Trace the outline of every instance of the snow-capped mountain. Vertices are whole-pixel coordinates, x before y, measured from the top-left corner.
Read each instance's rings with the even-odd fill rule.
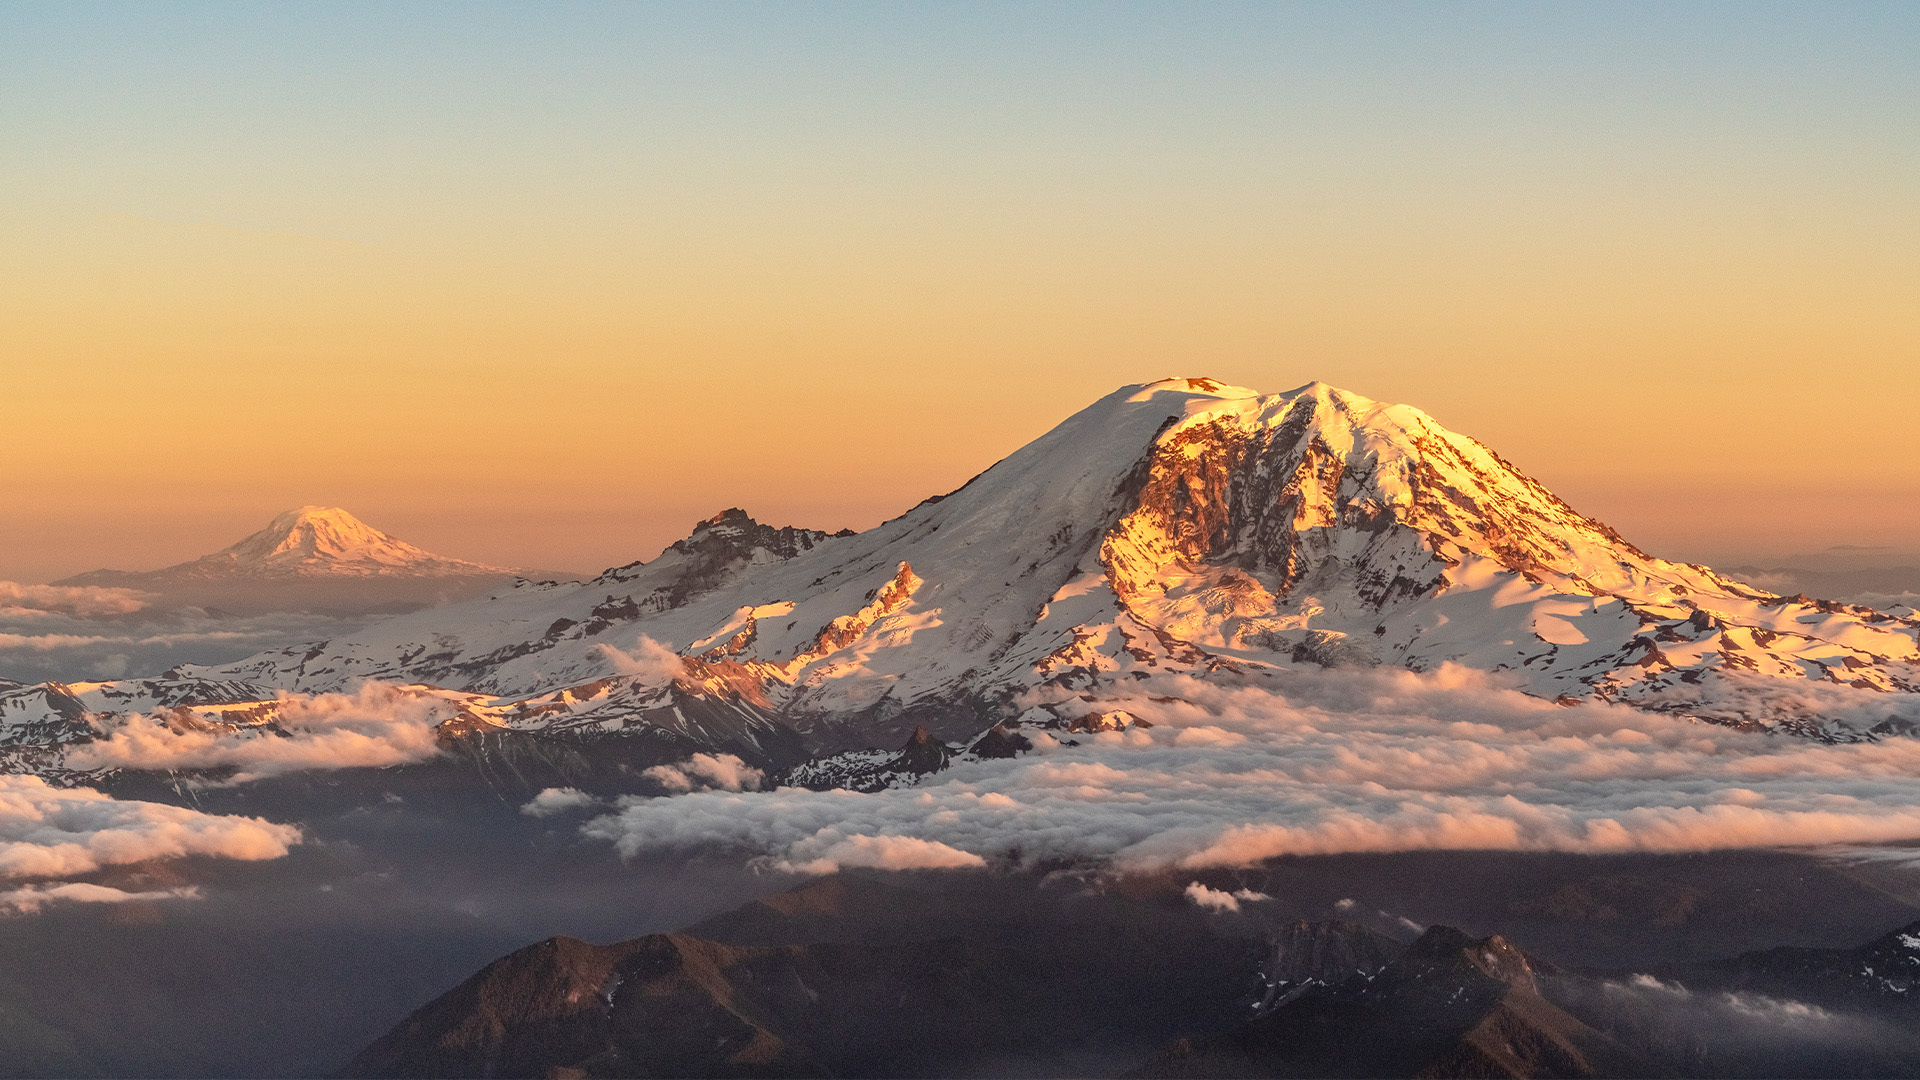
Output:
[[[513,570],[432,554],[364,523],[343,508],[308,505],[279,514],[265,528],[220,551],[189,562],[147,572],[93,571],[54,584],[64,585],[124,585],[132,587],[241,578],[272,579],[389,576],[425,577],[513,575]]]
[[[1272,396],[1200,378],[1122,387],[963,485],[869,531],[834,535],[761,525],[737,509],[713,517],[653,560],[616,568],[586,582],[517,582],[482,599],[390,619],[348,636],[212,668],[178,669],[169,678],[298,691],[342,690],[370,678],[461,694],[472,725],[604,732],[665,728],[690,739],[751,746],[778,728],[797,730],[821,750],[898,745],[920,723],[940,739],[967,739],[1001,721],[1039,722],[1094,683],[1166,672],[1233,678],[1305,663],[1435,668],[1447,663],[1503,673],[1537,696],[1607,699],[1717,722],[1838,739],[1872,738],[1920,727],[1920,621],[1870,609],[1771,594],[1696,566],[1654,558],[1575,510],[1486,447],[1410,407],[1382,404],[1318,383]],[[271,560],[290,552],[399,550],[315,526],[298,540],[237,544],[232,557]]]
[[[469,598],[511,581],[521,571],[433,554],[364,523],[343,508],[306,506],[277,515],[265,528],[220,551],[198,559],[151,571],[96,570],[67,578],[54,585],[133,588],[178,604],[195,604],[243,614],[282,610],[314,610],[341,613],[391,613]]]

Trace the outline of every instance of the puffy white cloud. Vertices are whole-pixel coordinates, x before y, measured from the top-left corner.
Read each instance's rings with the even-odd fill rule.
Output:
[[[84,617],[127,614],[138,611],[146,606],[149,596],[132,589],[114,587],[26,585],[10,581],[0,581],[0,618],[30,618],[35,616],[57,614]]]
[[[249,817],[213,815],[165,804],[118,800],[88,788],[55,788],[36,776],[0,775],[0,878],[56,878],[89,873],[105,866],[192,855],[258,860],[279,858],[302,837],[298,828]],[[87,894],[86,889],[64,895],[68,899]]]
[[[199,896],[198,889],[191,886],[152,891],[132,892],[85,882],[65,882],[53,884],[34,884],[0,892],[0,910],[21,914],[32,914],[53,902],[115,903],[172,899],[193,899]]]
[[[764,779],[762,770],[749,766],[737,755],[696,753],[685,761],[645,769],[642,775],[672,792],[687,792],[701,787],[730,791],[754,790],[760,787]]]
[[[439,752],[433,726],[454,714],[455,706],[445,698],[369,681],[352,694],[280,694],[274,705],[275,731],[257,728],[234,731],[168,713],[129,716],[113,720],[103,737],[68,750],[65,766],[82,771],[116,768],[156,770],[234,768],[227,783],[239,783],[299,770],[383,766],[423,760]]]
[[[571,811],[602,806],[600,799],[572,787],[545,788],[519,809],[522,814],[533,817],[541,818],[559,815]]]
[[[1240,902],[1234,893],[1214,889],[1196,881],[1190,883],[1185,890],[1186,897],[1198,906],[1218,911],[1229,911],[1236,912],[1240,910]]]
[[[632,652],[626,651],[604,644],[597,647],[619,675],[638,677],[643,683],[662,686],[686,674],[686,660],[669,647],[642,633],[638,638]]]
[[[807,850],[818,850],[818,855],[798,861],[784,860],[777,864],[778,869],[801,873],[816,874],[832,873],[844,868],[867,868],[896,870],[919,869],[950,869],[984,867],[987,861],[978,855],[955,849],[943,843],[910,837],[858,835],[832,841],[822,847],[820,842],[800,846]]]
[[[1084,858],[1143,868],[1243,865],[1286,854],[1452,848],[1625,852],[1892,841],[1920,837],[1920,739],[1836,745],[1748,733],[1601,703],[1562,706],[1524,695],[1486,674],[1449,666],[1428,674],[1391,670],[1295,670],[1233,682],[1167,677],[1098,689],[1078,709],[1126,710],[1154,726],[1078,736],[1078,747],[1040,738],[1032,756],[959,764],[914,787],[876,793],[700,791],[665,799],[631,798],[582,828],[628,854],[722,844],[800,865],[841,841],[908,837],[989,859]]]

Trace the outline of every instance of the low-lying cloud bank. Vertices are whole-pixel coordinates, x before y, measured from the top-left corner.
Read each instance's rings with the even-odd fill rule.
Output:
[[[121,588],[29,586],[0,581],[0,677],[22,682],[111,679],[139,673],[156,673],[182,663],[225,663],[271,648],[336,636],[366,624],[367,619],[289,612],[242,616],[156,603],[152,596]]]
[[[300,829],[250,817],[214,815],[165,804],[120,800],[88,788],[56,788],[36,776],[0,775],[0,879],[52,879],[92,873],[107,867],[182,856],[209,856],[251,861],[279,858],[302,839]],[[84,882],[36,881],[0,891],[0,911],[33,912],[51,902],[117,902],[194,896],[191,888],[135,893]]]
[[[631,797],[582,826],[584,834],[612,842],[623,855],[718,846],[754,851],[781,865],[824,873],[840,866],[926,866],[930,851],[946,859],[1099,859],[1128,868],[1241,866],[1279,855],[1439,848],[1623,852],[1876,842],[1920,837],[1920,738],[1837,745],[1755,734],[1598,703],[1564,707],[1510,690],[1493,676],[1451,666],[1426,674],[1392,670],[1289,671],[1233,685],[1170,676],[1049,702],[1066,711],[1124,710],[1154,726],[1079,736],[1077,747],[1039,738],[1035,755],[959,765],[915,787],[877,793],[711,790],[658,799]],[[1879,708],[1900,706],[1880,694]]]
[[[11,581],[0,581],[0,618],[29,618],[61,614],[81,617],[126,614],[141,610],[150,597],[135,590],[115,587],[27,585]]]
[[[274,706],[273,729],[233,731],[167,713],[127,716],[101,738],[68,750],[64,765],[80,771],[120,768],[154,770],[233,768],[226,783],[241,783],[301,770],[385,766],[424,760],[439,752],[433,727],[454,714],[455,706],[443,698],[369,681],[352,694],[280,694]]]
[[[98,903],[116,903],[199,898],[199,889],[191,886],[149,891],[129,892],[111,887],[82,882],[29,885],[0,892],[0,913],[27,914],[36,913],[49,904],[57,902]]]

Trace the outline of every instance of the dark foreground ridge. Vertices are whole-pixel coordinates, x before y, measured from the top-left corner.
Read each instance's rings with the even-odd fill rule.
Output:
[[[1240,1013],[1253,991],[1263,941],[1249,930],[1222,932],[1219,920],[1189,904],[1051,889],[985,874],[946,874],[898,880],[834,877],[752,904],[679,934],[653,935],[602,947],[560,937],[505,956],[414,1014],[354,1058],[341,1072],[350,1077],[579,1076],[902,1076],[1005,1072],[1012,1061],[1049,1073],[1116,1074],[1193,1026]]]
[[[1178,1043],[1134,1074],[1143,1077],[1546,1077],[1655,1076],[1668,1072],[1543,998],[1535,978],[1535,963],[1499,936],[1476,939],[1453,927],[1431,927],[1396,959],[1376,973],[1355,972],[1337,984],[1314,988],[1224,1035]]]
[[[1645,973],[1567,971],[1529,955],[1502,937],[1433,925],[1408,944],[1354,921],[1266,920],[1252,911],[1216,913],[1184,901],[1167,880],[1103,886],[977,873],[835,876],[754,903],[681,932],[601,946],[555,937],[500,958],[360,1052],[340,1073],[349,1077],[498,1077],[1096,1075],[1151,1077],[1290,1077],[1903,1076],[1919,1070],[1920,922],[1851,949],[1776,949]]]

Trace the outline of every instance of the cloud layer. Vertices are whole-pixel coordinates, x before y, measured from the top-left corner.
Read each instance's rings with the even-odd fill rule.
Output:
[[[383,766],[423,760],[438,753],[433,726],[452,715],[455,707],[443,698],[369,681],[352,694],[280,695],[275,706],[275,730],[246,730],[234,732],[163,713],[125,717],[103,737],[67,751],[65,766],[82,771],[116,768],[156,770],[234,768],[227,782],[239,783],[299,770]]]
[[[1102,859],[1127,867],[1240,865],[1279,855],[1434,848],[1625,852],[1873,842],[1920,837],[1920,739],[1839,746],[1754,734],[1597,703],[1563,707],[1513,691],[1493,676],[1449,666],[1435,672],[1295,670],[1234,684],[1169,677],[1047,702],[1065,713],[1125,709],[1155,726],[1078,737],[1079,746],[1039,737],[1035,754],[1011,760],[960,764],[917,787],[870,794],[841,791],[697,791],[666,799],[629,798],[582,828],[628,854],[719,845],[756,852],[789,866],[819,869],[844,864],[855,846],[912,839],[966,856],[1030,861],[1045,858]]]
[[[106,866],[192,855],[258,860],[282,857],[302,836],[297,828],[248,817],[210,815],[186,808],[156,803],[117,800],[90,788],[57,788],[34,776],[0,775],[0,878],[57,878],[89,873]],[[40,893],[47,898],[62,898],[49,893],[43,885]],[[70,889],[64,898],[79,896]]]
[[[181,663],[221,663],[297,642],[329,638],[363,625],[368,620],[291,612],[243,616],[212,613],[193,607],[155,605],[149,595],[118,588],[29,586],[0,581],[0,677],[28,683],[48,680],[75,681],[156,673]]]
[[[27,618],[60,614],[82,617],[128,614],[146,607],[147,596],[132,589],[111,587],[28,585],[10,581],[0,581],[0,618]]]
[[[0,892],[0,911],[21,914],[34,914],[49,904],[57,902],[100,903],[116,903],[173,899],[196,899],[199,895],[198,889],[191,886],[152,891],[128,892],[116,888],[83,882],[64,882],[55,884],[30,885]]]

